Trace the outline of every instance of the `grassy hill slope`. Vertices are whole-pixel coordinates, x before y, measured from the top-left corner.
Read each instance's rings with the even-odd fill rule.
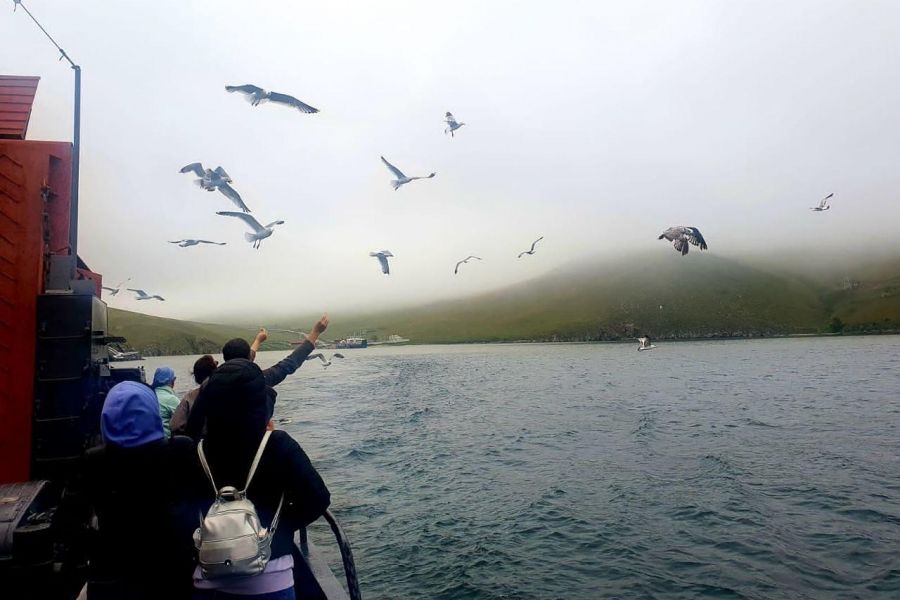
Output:
[[[623,338],[645,333],[657,338],[769,335],[827,332],[835,316],[851,331],[900,328],[900,260],[885,261],[853,269],[848,283],[846,268],[831,276],[796,275],[786,266],[763,268],[714,255],[692,252],[688,258],[657,253],[606,263],[588,261],[512,287],[467,298],[437,302],[415,307],[335,318],[327,337],[336,339],[360,330],[383,339],[394,332],[420,343],[476,342],[526,340],[598,340]],[[111,333],[127,337],[130,345],[147,354],[215,352],[229,337],[252,337],[254,329],[164,319],[110,309]],[[267,348],[284,348],[291,335],[274,333]],[[281,326],[310,322],[312,318],[306,315]]]

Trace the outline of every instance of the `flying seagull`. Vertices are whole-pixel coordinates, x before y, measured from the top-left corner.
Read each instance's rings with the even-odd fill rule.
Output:
[[[811,207],[810,211],[811,210],[818,212],[829,210],[831,207],[828,200],[833,197],[834,193],[832,193],[821,199],[816,207]]]
[[[201,163],[197,162],[185,166],[179,171],[182,173],[194,172],[199,178],[194,182],[203,189],[211,192],[217,190],[229,199],[240,209],[245,212],[251,212],[235,189],[230,185],[233,181],[224,169],[220,166],[214,170],[210,169],[204,169]]]
[[[456,263],[455,269],[454,270],[454,274],[458,274],[458,270],[460,265],[467,263],[472,259],[482,260],[481,258],[473,255],[469,255],[468,257]]]
[[[123,285],[128,282],[132,278],[128,278],[112,288],[106,286],[102,286],[102,289],[109,291],[111,296],[116,296],[120,292]]]
[[[397,179],[390,182],[394,190],[398,189],[403,185],[415,180],[420,179],[432,178],[437,174],[433,172],[427,176],[408,177],[397,168],[390,163],[381,155],[381,159],[386,166]]]
[[[454,137],[454,132],[466,124],[463,122],[457,122],[454,116],[450,112],[446,112],[445,119],[445,123],[447,124],[447,128],[445,130],[445,134],[450,133],[451,137]]]
[[[702,251],[708,249],[705,239],[696,227],[684,226],[676,226],[666,229],[657,239],[666,239],[674,242],[674,246],[675,250],[683,255],[687,254],[689,250],[689,243],[699,247]]]
[[[141,289],[137,289],[127,288],[128,290],[134,292],[136,295],[135,300],[149,300],[154,299],[164,301],[165,299],[158,295],[148,295],[145,291]]]
[[[529,250],[519,253],[517,258],[521,258],[524,255],[533,255],[535,252],[535,247],[537,243],[543,239],[543,236],[541,236],[531,244],[531,246]]]
[[[253,107],[265,102],[271,102],[287,106],[298,109],[302,113],[310,114],[319,112],[317,109],[305,103],[294,97],[289,95],[265,90],[254,85],[248,84],[237,86],[226,86],[225,88],[229,93],[238,92],[244,94]]]
[[[389,264],[387,259],[394,256],[390,251],[386,250],[382,250],[378,252],[370,252],[369,255],[371,257],[376,257],[380,263],[383,274],[389,275],[390,271]]]
[[[217,215],[235,217],[242,220],[253,229],[253,233],[245,232],[245,239],[249,242],[253,242],[253,248],[258,249],[260,244],[263,239],[270,237],[273,233],[275,225],[285,224],[283,220],[275,221],[263,226],[252,216],[246,213],[227,211],[217,211]]]
[[[647,336],[644,336],[637,338],[640,344],[637,351],[648,350],[652,349],[657,347],[651,343],[651,339]]]
[[[172,244],[177,244],[181,247],[195,246],[199,244],[226,245],[226,243],[222,243],[205,240],[191,239],[182,239],[184,240],[172,241],[168,242]]]
[[[330,359],[326,359],[323,353],[312,353],[307,356],[307,360],[317,358],[321,360],[323,364],[323,368],[326,369],[331,365],[334,358],[338,358],[342,359],[345,358],[343,354],[339,353],[334,353]]]

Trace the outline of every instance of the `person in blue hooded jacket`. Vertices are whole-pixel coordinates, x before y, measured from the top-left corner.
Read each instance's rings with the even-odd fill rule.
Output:
[[[184,469],[193,453],[192,443],[186,438],[167,439],[156,395],[150,387],[138,382],[122,382],[112,388],[105,399],[101,414],[103,445],[89,450],[85,455],[81,487],[87,510],[95,517],[96,528],[88,548],[89,561],[88,600],[165,598],[171,600],[190,598],[193,555],[191,536],[197,517],[180,498],[185,484]]]

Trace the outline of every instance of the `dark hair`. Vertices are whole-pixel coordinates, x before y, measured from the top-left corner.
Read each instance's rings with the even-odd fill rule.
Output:
[[[214,358],[210,355],[204,355],[198,359],[194,364],[192,373],[196,383],[201,384],[212,374],[217,367],[217,364]]]
[[[235,338],[228,341],[223,347],[222,351],[224,360],[227,361],[237,358],[249,359],[250,355],[250,345],[246,340],[239,338]]]

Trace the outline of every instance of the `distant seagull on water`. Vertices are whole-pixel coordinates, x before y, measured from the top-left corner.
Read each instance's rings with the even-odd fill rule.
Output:
[[[220,166],[214,170],[210,169],[204,169],[200,162],[196,162],[185,166],[179,171],[182,173],[192,172],[201,177],[194,182],[203,189],[211,192],[217,190],[229,199],[239,208],[245,212],[251,212],[235,189],[231,187],[232,180],[225,170]]]
[[[312,353],[307,356],[307,360],[317,358],[321,360],[323,364],[323,368],[326,369],[331,365],[334,358],[338,358],[342,359],[346,357],[340,353],[334,353],[330,359],[326,359],[323,353]]]
[[[469,255],[468,257],[456,263],[455,269],[454,270],[454,274],[458,274],[458,270],[460,265],[468,263],[470,259],[476,259],[480,261],[482,260],[481,258],[473,255]]]
[[[454,116],[450,112],[446,112],[445,119],[445,123],[447,124],[447,128],[445,130],[445,134],[450,133],[451,137],[454,137],[454,132],[466,124],[463,122],[457,122]]]
[[[106,290],[110,292],[110,296],[116,296],[121,290],[122,286],[126,283],[132,279],[128,278],[112,288],[106,286],[102,286],[102,289]]]
[[[229,93],[238,92],[244,94],[253,107],[265,102],[271,102],[294,108],[303,113],[311,114],[319,112],[317,109],[309,105],[290,95],[265,90],[257,86],[248,84],[237,86],[226,86],[225,88]]]
[[[164,301],[165,299],[158,295],[148,295],[145,291],[141,289],[137,289],[127,288],[129,292],[130,290],[136,294],[135,300],[149,300],[154,299]]]
[[[264,226],[259,223],[256,218],[246,213],[227,211],[216,211],[218,215],[238,218],[242,220],[253,229],[253,233],[245,232],[245,239],[249,242],[253,242],[253,248],[258,249],[262,240],[268,238],[273,234],[275,225],[285,224],[283,220],[274,221]]]
[[[388,257],[395,257],[390,251],[386,250],[382,250],[378,252],[370,252],[368,256],[377,258],[381,266],[382,273],[388,275],[390,274],[390,269],[388,261]]]
[[[537,243],[543,239],[543,235],[536,240],[532,243],[530,249],[526,251],[524,251],[518,254],[517,258],[521,258],[524,255],[533,255],[535,252],[535,247]]]
[[[696,227],[684,226],[676,226],[666,229],[657,239],[666,239],[673,242],[675,250],[684,256],[689,252],[689,243],[697,246],[702,250],[707,250],[708,248],[704,238],[700,232]]]
[[[381,155],[381,159],[386,166],[397,179],[390,182],[395,191],[404,185],[412,181],[420,179],[432,178],[437,174],[433,172],[426,176],[407,177],[404,173],[390,163]]]
[[[637,338],[640,344],[637,351],[648,350],[652,349],[657,347],[652,344],[649,336],[645,336]]]
[[[177,244],[181,247],[185,247],[194,246],[201,244],[226,245],[226,243],[222,243],[205,240],[191,239],[182,239],[184,240],[172,241],[168,242],[172,244]]]
[[[828,201],[830,199],[834,196],[834,193],[831,193],[819,201],[819,204],[815,207],[811,207],[810,211],[811,210],[818,212],[829,210],[831,207]]]

